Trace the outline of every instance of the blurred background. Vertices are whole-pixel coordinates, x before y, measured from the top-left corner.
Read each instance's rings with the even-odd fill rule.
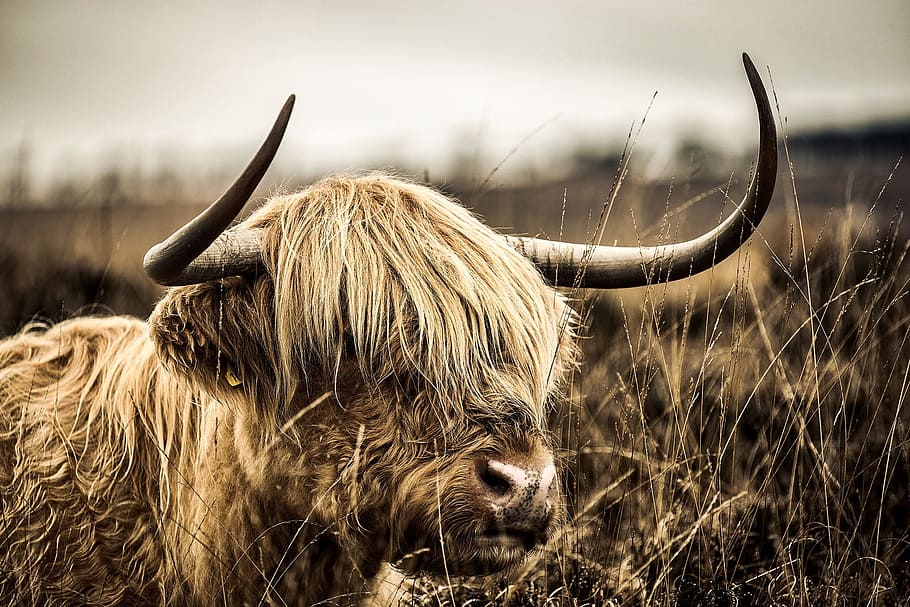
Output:
[[[741,153],[754,146],[754,113],[738,55],[749,52],[767,79],[769,67],[790,136],[826,130],[846,135],[906,127],[910,114],[910,7],[905,0],[882,0],[869,4],[843,0],[739,2],[546,2],[526,1],[438,3],[406,0],[383,2],[149,2],[6,0],[0,6],[0,143],[5,181],[22,172],[19,197],[47,199],[49,189],[67,179],[82,179],[113,169],[138,178],[208,183],[234,171],[253,150],[288,93],[299,95],[294,119],[276,165],[276,174],[303,179],[339,169],[389,165],[441,181],[486,175],[518,147],[499,174],[547,179],[571,169],[573,157],[607,155],[622,147],[631,126],[648,117],[638,143],[651,156],[641,169],[651,177],[680,169],[673,156],[695,143],[726,153]]]
[[[223,190],[257,147],[289,92],[299,97],[286,139],[258,195],[297,187],[321,175],[347,169],[388,168],[434,184],[463,200],[495,227],[514,232],[587,238],[606,201],[614,199],[603,240],[633,243],[669,234],[682,237],[716,221],[725,200],[741,198],[757,141],[756,114],[739,56],[747,50],[776,96],[781,132],[787,136],[794,181],[783,162],[775,207],[783,216],[765,231],[794,220],[795,203],[821,212],[856,202],[893,210],[910,178],[898,161],[910,146],[910,5],[904,0],[882,0],[871,4],[840,0],[738,2],[491,2],[351,1],[174,2],[2,0],[0,14],[0,261],[8,279],[15,274],[50,283],[23,259],[63,259],[102,274],[140,277],[141,253]],[[618,196],[613,191],[622,158],[627,171]]]

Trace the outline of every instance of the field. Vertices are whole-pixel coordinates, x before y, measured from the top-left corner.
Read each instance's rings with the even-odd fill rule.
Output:
[[[773,605],[910,605],[910,418],[905,401],[910,393],[910,244],[899,206],[910,171],[894,163],[818,177],[782,170],[772,211],[758,234],[737,255],[704,276],[644,289],[571,293],[586,322],[581,340],[585,356],[566,401],[552,416],[565,464],[564,486],[569,508],[561,535],[508,579],[400,581],[412,605],[674,605],[678,606]],[[0,331],[9,334],[36,313],[54,321],[86,311],[146,314],[159,291],[140,276],[139,263],[145,250],[195,211],[186,205],[135,206],[118,204],[66,209],[4,209],[0,215],[0,264],[7,291],[0,308]],[[496,227],[577,239],[596,233],[614,191],[604,241],[651,242],[682,239],[717,221],[718,214],[741,196],[743,180],[696,173],[654,183],[627,178],[616,191],[617,169],[613,166],[570,179],[527,187],[448,186]]]

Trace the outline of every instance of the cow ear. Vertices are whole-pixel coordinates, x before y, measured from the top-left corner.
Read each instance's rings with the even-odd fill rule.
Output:
[[[232,278],[219,281],[170,289],[158,304],[149,319],[151,336],[161,360],[171,371],[184,374],[210,391],[219,392],[241,389],[245,384],[264,379],[257,376],[265,371],[264,360],[267,356],[262,352],[263,334],[262,320],[271,316],[265,311],[256,309],[250,282],[242,278]]]

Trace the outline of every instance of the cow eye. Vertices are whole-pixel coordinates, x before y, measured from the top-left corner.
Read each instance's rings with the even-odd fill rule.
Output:
[[[527,430],[536,426],[533,414],[529,407],[522,403],[509,401],[502,408],[498,407],[496,412],[485,415],[482,420],[482,424],[487,432],[493,434],[497,434],[504,431],[521,430]]]

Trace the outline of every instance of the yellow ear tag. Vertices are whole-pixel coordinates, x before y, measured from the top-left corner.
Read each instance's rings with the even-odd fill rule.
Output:
[[[225,373],[225,378],[231,387],[235,387],[239,386],[242,382],[230,368]]]

